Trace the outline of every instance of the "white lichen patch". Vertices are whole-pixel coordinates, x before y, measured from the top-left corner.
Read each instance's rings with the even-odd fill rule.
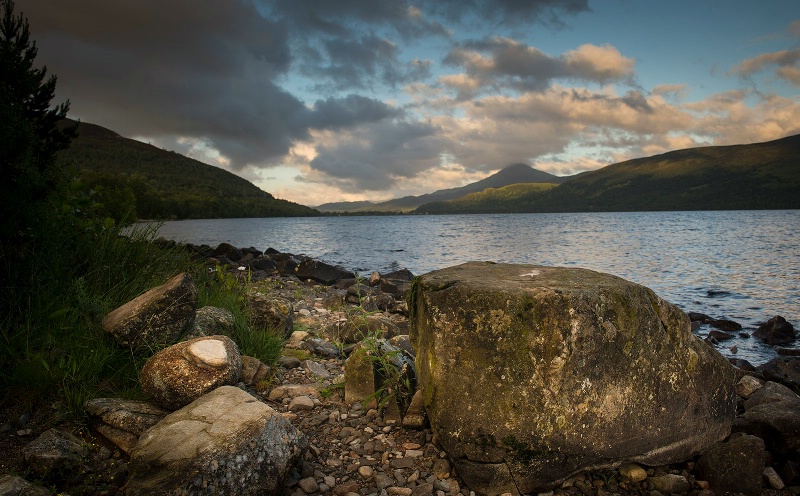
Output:
[[[228,362],[228,354],[224,342],[215,340],[201,340],[191,344],[187,350],[188,354],[193,357],[195,361],[210,367],[220,367],[225,366]]]

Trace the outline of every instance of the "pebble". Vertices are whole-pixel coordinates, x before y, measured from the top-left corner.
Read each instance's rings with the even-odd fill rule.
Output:
[[[319,491],[319,486],[314,477],[307,477],[302,479],[297,484],[304,493],[309,494]]]
[[[373,471],[372,467],[368,466],[362,466],[358,468],[358,472],[361,477],[365,480],[367,480],[371,479],[373,475]]]
[[[393,496],[409,496],[413,493],[411,488],[403,487],[392,486],[387,488],[386,489],[387,494]]]
[[[313,399],[307,396],[297,396],[291,400],[288,407],[289,411],[294,411],[313,410],[315,405]]]

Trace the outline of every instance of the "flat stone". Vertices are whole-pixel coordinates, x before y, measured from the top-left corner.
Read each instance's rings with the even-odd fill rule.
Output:
[[[647,473],[644,468],[637,464],[627,463],[623,464],[618,468],[620,475],[627,478],[633,482],[641,482],[647,478]]]
[[[195,341],[187,349],[187,353],[195,359],[198,364],[216,368],[225,366],[228,362],[228,356],[225,345],[222,341],[213,339]]]

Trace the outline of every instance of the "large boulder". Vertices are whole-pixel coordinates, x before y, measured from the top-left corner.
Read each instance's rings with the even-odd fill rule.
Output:
[[[181,409],[170,414],[142,435],[131,454],[130,465],[130,477],[125,487],[125,494],[129,496],[159,494],[221,494],[258,495],[275,493],[308,446],[305,437],[277,412],[241,389],[230,386],[223,386],[203,396]]]
[[[43,487],[35,485],[22,478],[22,477],[10,475],[0,476],[0,496],[50,496],[50,491]]]
[[[184,272],[175,276],[165,283],[146,292],[109,313],[102,321],[103,329],[122,345],[133,348],[154,347],[175,342],[193,324],[198,302],[197,290],[189,275]]]
[[[787,387],[771,381],[765,383],[763,387],[754,392],[744,403],[745,412],[735,420],[734,430],[760,437],[765,441],[768,450],[774,455],[781,457],[788,456],[800,449],[800,397]]]
[[[796,356],[778,356],[758,368],[766,380],[777,382],[782,384],[793,390],[796,393],[800,394],[800,357]]]
[[[93,427],[102,435],[127,454],[129,454],[143,432],[157,423],[170,412],[145,401],[137,400],[129,400],[117,398],[97,398],[86,401],[85,409],[91,420]]]
[[[330,285],[341,279],[351,279],[355,278],[355,274],[340,267],[331,265],[320,261],[308,258],[304,260],[297,265],[294,270],[295,274],[299,279],[304,280],[310,279],[326,285]]]
[[[697,469],[702,479],[708,481],[711,489],[718,493],[742,493],[753,496],[761,494],[762,480],[765,462],[765,445],[763,440],[757,437],[744,434],[734,434],[727,442],[714,445],[700,457],[697,464]]]
[[[760,326],[754,331],[753,336],[771,345],[782,345],[791,344],[796,338],[796,333],[792,324],[786,321],[784,317],[780,316],[775,316]]]
[[[552,489],[574,473],[589,468],[613,467],[625,462],[659,465],[685,460],[728,436],[735,411],[735,372],[729,363],[716,351],[691,334],[689,318],[675,306],[664,301],[648,289],[617,277],[587,270],[473,262],[425,274],[415,281],[410,298],[412,341],[425,406],[433,431],[470,488],[485,495],[531,493]]]
[[[149,399],[158,406],[171,410],[180,408],[219,386],[236,384],[239,379],[242,368],[241,356],[235,343],[228,336],[216,335],[214,336],[202,337],[179,343],[160,351],[147,360],[141,371],[140,378],[142,390]]]

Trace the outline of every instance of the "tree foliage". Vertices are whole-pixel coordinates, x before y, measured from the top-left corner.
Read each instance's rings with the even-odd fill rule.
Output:
[[[29,24],[22,14],[14,15],[14,1],[2,0],[0,26],[0,133],[0,174],[3,178],[0,193],[0,204],[3,214],[0,218],[0,241],[7,243],[30,234],[31,228],[41,220],[52,193],[66,180],[55,158],[55,153],[67,147],[75,133],[74,128],[57,126],[58,122],[65,117],[69,108],[69,101],[50,107],[55,94],[57,77],[53,75],[48,76],[46,67],[37,68],[34,64],[38,51],[35,42],[30,39]]]

